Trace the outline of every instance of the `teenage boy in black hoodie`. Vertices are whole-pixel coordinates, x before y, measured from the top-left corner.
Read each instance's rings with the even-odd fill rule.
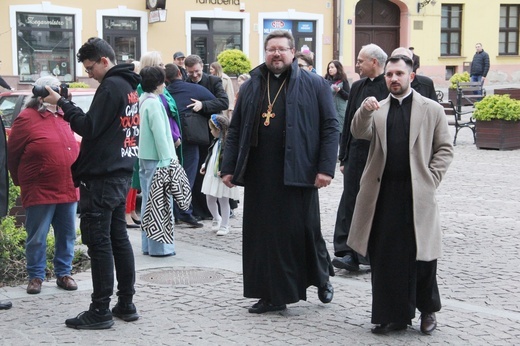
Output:
[[[64,119],[70,123],[72,130],[83,137],[78,158],[72,166],[73,183],[80,188],[80,226],[82,237],[82,242],[88,246],[88,253],[91,259],[93,290],[90,308],[65,322],[68,327],[80,329],[108,329],[114,324],[112,316],[116,316],[128,322],[139,319],[136,308],[132,301],[134,293],[135,267],[133,252],[126,228],[125,213],[126,198],[130,185],[133,168],[138,152],[139,123],[137,86],[140,82],[140,76],[133,72],[134,64],[124,64],[116,65],[114,49],[103,39],[93,37],[89,39],[79,50],[77,54],[78,62],[82,62],[89,76],[100,82],[88,112],[84,113],[81,109],[65,98],[48,88],[50,94],[45,100],[62,108],[64,112]],[[109,306],[114,284],[114,264],[118,282],[118,302],[110,312]]]

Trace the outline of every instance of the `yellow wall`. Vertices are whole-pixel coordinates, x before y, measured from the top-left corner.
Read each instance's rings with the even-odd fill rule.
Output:
[[[268,18],[277,19],[277,15],[284,19],[307,19],[300,17],[308,15],[320,18],[318,25],[322,27],[322,32],[317,34],[317,41],[321,43],[317,49],[319,74],[323,74],[326,64],[332,57],[333,52],[332,37],[333,0],[316,0],[310,1],[290,0],[281,1],[285,4],[280,7],[280,0],[264,0],[260,1],[240,0],[231,0],[230,4],[212,5],[210,0],[166,0],[167,21],[149,24],[146,17],[142,22],[141,53],[153,50],[159,51],[166,63],[171,62],[173,53],[180,50],[189,55],[191,49],[190,30],[188,24],[190,16],[202,15],[211,18],[235,18],[246,19],[243,40],[253,66],[257,65],[263,61],[262,34],[263,20]],[[49,12],[49,8],[74,8],[81,11],[81,24],[80,37],[76,37],[76,49],[91,36],[102,36],[101,15],[120,16],[140,16],[148,14],[144,0],[110,0],[96,1],[64,0],[42,1],[20,0],[1,0],[0,5],[0,58],[3,62],[0,73],[5,77],[16,76],[17,72],[16,52],[12,49],[15,45],[16,25],[11,25],[10,6],[34,5],[38,12]],[[79,63],[76,68],[79,79],[86,78]],[[239,6],[234,3],[245,3],[245,8],[242,12]],[[7,78],[10,81],[18,78]]]
[[[428,4],[417,14],[417,6],[418,0],[389,0],[399,6],[401,10],[401,26],[400,45],[405,47],[414,46],[416,54],[421,57],[421,67],[418,72],[432,77],[437,85],[442,86],[449,85],[445,78],[446,66],[456,66],[460,73],[463,69],[463,63],[471,61],[475,51],[475,43],[480,42],[490,57],[490,70],[486,83],[495,83],[520,82],[520,70],[517,66],[520,62],[520,56],[498,56],[498,42],[500,5],[515,4],[520,4],[519,0],[437,0],[436,5]],[[441,4],[463,4],[462,31],[461,57],[440,57]],[[350,77],[354,72],[355,54],[354,50],[355,16],[355,7],[359,0],[344,0],[344,9],[343,13],[345,20],[352,19],[353,25],[345,25],[341,41],[343,48],[341,60],[346,66]],[[414,21],[422,21],[423,30],[414,30]]]
[[[262,19],[274,17],[278,14],[287,19],[301,19],[302,14],[321,18],[322,31],[317,38],[319,42],[317,66],[320,75],[325,72],[327,62],[333,58],[333,10],[334,0],[305,0],[232,0],[230,4],[214,5],[207,3],[215,0],[166,0],[167,22],[148,24],[145,0],[110,0],[98,1],[63,0],[43,1],[19,0],[1,0],[0,8],[0,58],[3,62],[0,72],[10,82],[16,79],[17,69],[13,47],[13,29],[16,34],[16,26],[11,27],[9,7],[32,4],[44,9],[54,6],[80,9],[81,13],[81,30],[76,42],[83,43],[88,37],[101,35],[102,31],[100,20],[102,14],[126,16],[144,16],[141,41],[142,53],[152,50],[158,50],[162,55],[165,62],[171,62],[173,53],[180,50],[189,55],[191,47],[189,28],[187,24],[190,15],[197,16],[201,13],[212,18],[225,18],[230,17],[243,19],[246,24],[244,31],[244,45],[254,67],[263,61],[263,56],[261,31],[263,26]],[[417,0],[389,0],[399,6],[401,13],[400,46],[415,46],[415,51],[421,58],[421,67],[419,73],[430,75],[439,86],[447,85],[445,78],[445,66],[457,66],[458,71],[462,71],[463,63],[471,60],[475,51],[474,46],[476,42],[481,42],[490,56],[491,67],[488,77],[488,83],[520,82],[520,75],[517,66],[520,61],[520,56],[498,57],[498,33],[500,4],[519,4],[519,0],[438,0],[435,6],[428,4],[417,14]],[[442,4],[463,4],[462,55],[458,57],[440,57],[440,21]],[[335,0],[341,5],[340,58],[350,78],[357,79],[354,63],[356,58],[354,50],[355,22],[355,7],[359,0]],[[414,30],[414,22],[422,22],[423,30]],[[240,7],[232,2],[246,4],[243,12]]]

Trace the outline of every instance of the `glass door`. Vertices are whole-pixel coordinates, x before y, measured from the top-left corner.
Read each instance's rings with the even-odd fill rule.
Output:
[[[104,27],[104,38],[113,48],[116,54],[116,63],[123,63],[140,59],[140,27],[139,18],[135,18],[103,17]]]
[[[204,64],[203,68],[204,72],[209,73],[209,64],[214,61],[210,61],[210,49],[208,49],[208,35],[200,34],[192,36],[192,54],[198,55],[202,59]]]

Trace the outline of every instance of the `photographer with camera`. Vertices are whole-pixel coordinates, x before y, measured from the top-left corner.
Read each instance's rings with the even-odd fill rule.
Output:
[[[100,83],[97,89],[89,109],[86,113],[48,87],[50,94],[45,100],[61,107],[64,112],[64,119],[69,122],[72,129],[83,137],[79,156],[72,166],[72,173],[75,186],[80,186],[80,226],[83,244],[87,245],[91,261],[93,290],[90,308],[76,316],[65,321],[67,327],[79,329],[108,329],[114,324],[113,315],[127,322],[138,320],[139,316],[133,302],[135,278],[135,266],[133,250],[127,233],[125,216],[126,210],[126,200],[138,151],[139,127],[139,101],[136,89],[141,80],[140,76],[134,72],[134,64],[117,64],[114,49],[104,40],[93,36],[84,43],[77,53],[77,61],[83,63],[86,74]],[[117,276],[117,293],[118,301],[113,308],[109,309],[115,281],[114,266]]]
[[[26,247],[27,269],[29,279],[27,294],[39,294],[46,276],[46,241],[50,226],[53,225],[55,240],[54,271],[57,278],[56,282],[59,287],[66,290],[77,290],[77,285],[71,275],[74,246],[76,238],[76,208],[79,194],[73,183],[70,167],[77,158],[79,151],[74,135],[69,125],[63,118],[63,113],[54,105],[44,102],[43,98],[49,94],[45,87],[47,85],[67,96],[68,90],[59,88],[60,82],[56,77],[46,76],[38,79],[35,83],[32,97],[27,101],[25,108],[14,121],[8,141],[8,167],[15,185],[20,186],[22,203],[26,211],[26,228],[27,234]]]

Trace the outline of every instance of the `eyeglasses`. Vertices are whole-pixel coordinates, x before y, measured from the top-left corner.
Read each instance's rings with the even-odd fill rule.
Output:
[[[84,71],[88,74],[91,74],[93,69],[95,65],[99,63],[101,61],[96,61],[95,63],[88,67],[86,67]]]
[[[300,68],[307,67],[310,65],[304,64],[298,64],[298,65]]]
[[[288,52],[292,48],[267,48],[265,51],[269,54],[275,54],[277,51],[280,54],[284,54]]]

